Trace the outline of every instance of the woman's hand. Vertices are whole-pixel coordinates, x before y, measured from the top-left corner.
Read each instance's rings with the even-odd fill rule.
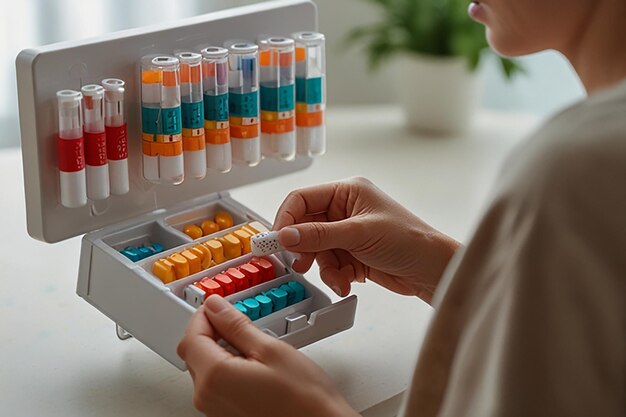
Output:
[[[292,267],[299,272],[307,271],[315,258],[319,266],[322,280],[341,296],[349,295],[352,280],[362,282],[367,278],[395,292],[406,295],[415,295],[429,302],[450,259],[460,244],[426,224],[363,177],[349,180],[306,188],[294,191],[289,194],[279,209],[274,224],[274,230],[280,230],[279,239],[284,248],[301,255]]]
[[[274,417],[357,416],[338,392],[324,371],[296,349],[264,333],[254,326],[249,319],[218,295],[211,295],[193,316],[178,347],[178,354],[186,362],[194,383],[194,406],[208,416],[222,417],[270,415]],[[224,338],[244,356],[235,356],[216,343],[218,338]]]

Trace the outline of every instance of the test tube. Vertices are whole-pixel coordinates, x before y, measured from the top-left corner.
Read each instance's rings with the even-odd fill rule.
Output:
[[[230,45],[229,50],[229,118],[233,160],[237,163],[249,166],[257,166],[261,160],[259,125],[259,90],[258,67],[258,45],[247,42],[235,42]]]
[[[156,183],[162,183],[181,184],[184,179],[184,168],[182,138],[181,109],[180,80],[180,64],[177,58],[170,56],[147,56],[141,59],[142,101],[142,122],[143,174],[147,180]]]
[[[84,124],[83,128],[86,171],[87,197],[92,200],[100,200],[108,198],[110,194],[105,127],[104,116],[104,88],[96,84],[89,84],[82,87]]]
[[[203,64],[202,69],[204,96],[204,122],[206,142],[207,167],[222,172],[227,172],[231,170],[232,165],[231,146],[228,115],[228,49],[212,46],[202,50]]]
[[[182,122],[182,129],[185,176],[200,179],[206,177],[206,160],[204,122],[204,112],[202,78],[202,55],[194,52],[181,52],[176,55],[180,62],[181,78]]]
[[[104,89],[104,122],[106,134],[107,157],[109,165],[109,177],[111,194],[118,195],[123,195],[129,192],[128,158],[127,135],[127,128],[125,116],[124,102],[125,82],[120,79],[111,78],[105,79],[101,82]]]
[[[73,208],[84,206],[87,202],[85,167],[84,144],[82,128],[81,109],[82,94],[78,91],[68,90],[62,90],[57,92],[59,130],[57,140],[58,162],[60,178],[61,204],[66,207]]]
[[[326,138],[324,114],[326,98],[325,77],[325,38],[323,34],[315,32],[299,32],[292,35],[295,41],[296,81],[296,117],[297,151],[298,155],[310,156],[321,155],[325,153],[326,145]]]
[[[293,160],[296,154],[295,119],[295,88],[294,41],[288,38],[280,37],[270,37],[259,40],[260,82],[261,134],[261,148],[263,155],[286,160]]]

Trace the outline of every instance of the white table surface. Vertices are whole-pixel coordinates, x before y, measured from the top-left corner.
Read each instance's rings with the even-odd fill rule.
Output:
[[[197,416],[191,402],[192,385],[188,374],[179,371],[134,339],[122,342],[115,337],[113,323],[75,294],[80,237],[52,245],[32,240],[26,232],[21,160],[19,149],[0,150],[0,233],[0,257],[2,282],[0,288],[0,416]],[[537,119],[526,115],[481,111],[477,117],[474,129],[464,137],[443,139],[414,136],[403,128],[401,111],[393,107],[363,107],[359,108],[333,108],[328,115],[328,151],[309,170],[231,191],[234,197],[271,221],[285,194],[294,188],[359,175],[366,176],[429,223],[459,240],[466,241],[486,201],[490,187],[504,158],[515,144],[537,126]],[[357,285],[354,291],[359,297],[356,323],[352,329],[303,349],[306,354],[322,366],[332,377],[350,403],[366,415],[393,416],[410,379],[418,350],[431,314],[431,308],[418,299],[398,296],[369,283]],[[320,283],[316,269],[306,275],[313,282]]]

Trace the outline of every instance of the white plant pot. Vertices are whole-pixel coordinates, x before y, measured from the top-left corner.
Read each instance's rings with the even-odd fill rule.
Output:
[[[398,56],[396,64],[396,75],[393,81],[398,101],[404,109],[408,126],[413,130],[423,131],[440,135],[449,135],[462,134],[468,130],[478,103],[480,87],[480,78],[477,71],[471,72],[468,67],[465,59],[458,57],[438,57],[422,56],[415,54]]]

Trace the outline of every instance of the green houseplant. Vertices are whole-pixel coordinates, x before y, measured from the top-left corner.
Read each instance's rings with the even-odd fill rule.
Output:
[[[407,113],[409,125],[418,129],[446,133],[456,133],[464,131],[469,125],[473,110],[476,106],[479,87],[479,82],[476,71],[481,58],[488,48],[484,27],[470,19],[467,12],[470,0],[366,0],[382,9],[383,19],[379,22],[355,28],[348,34],[347,43],[364,45],[371,69],[375,69],[392,58],[396,61],[397,73],[395,79],[400,85],[395,89]],[[522,69],[516,62],[506,58],[497,57],[505,77],[510,78]]]

